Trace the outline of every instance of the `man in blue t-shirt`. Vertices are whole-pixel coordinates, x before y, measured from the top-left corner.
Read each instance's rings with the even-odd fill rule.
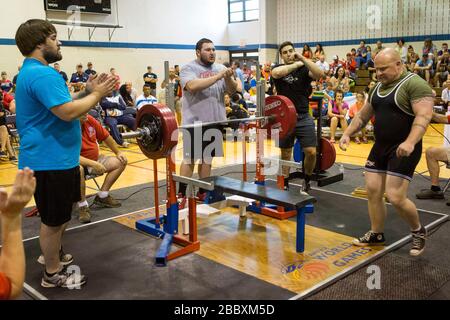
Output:
[[[24,23],[18,28],[15,38],[17,46],[25,58],[22,68],[17,80],[16,95],[16,103],[17,113],[16,122],[21,142],[19,158],[19,169],[28,167],[35,171],[36,182],[35,201],[41,217],[40,238],[40,245],[43,255],[39,260],[45,267],[41,285],[48,288],[55,287],[80,286],[86,282],[86,277],[79,275],[70,274],[61,266],[73,263],[73,256],[63,253],[61,243],[63,233],[71,218],[72,204],[80,200],[80,182],[79,159],[81,147],[81,132],[79,118],[96,105],[102,97],[110,93],[116,84],[116,80],[104,74],[90,78],[84,91],[72,97],[60,73],[48,65],[62,59],[60,48],[61,44],[57,38],[57,32],[54,26],[45,20],[33,19]]]
[[[421,59],[416,62],[416,65],[414,69],[414,72],[424,79],[429,83],[430,83],[430,79],[434,76],[433,64],[433,60],[429,59],[429,55],[427,54],[423,54]]]

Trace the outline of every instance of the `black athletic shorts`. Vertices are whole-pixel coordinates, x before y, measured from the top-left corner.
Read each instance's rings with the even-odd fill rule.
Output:
[[[365,167],[368,172],[383,173],[399,177],[411,181],[414,175],[415,169],[421,158],[422,152],[422,142],[420,142],[416,145],[414,150],[409,157],[397,157],[396,152],[399,144],[389,145],[376,141],[370,153]]]
[[[278,147],[284,149],[292,148],[294,146],[296,137],[299,141],[302,148],[313,147],[317,147],[317,137],[315,129],[315,124],[313,118],[308,114],[297,114],[297,124],[295,129],[293,133],[289,136],[284,139],[280,140]]]
[[[216,127],[210,127],[196,128],[182,129],[183,134],[184,160],[188,161],[192,164],[201,159],[202,163],[211,164],[213,157],[223,157],[223,135],[221,126]]]
[[[57,171],[35,171],[36,183],[36,190],[34,196],[36,204],[38,210],[43,224],[52,227],[58,227],[70,221],[71,217],[72,207],[74,203],[80,201],[81,197],[80,186],[80,169],[78,166],[72,169]]]

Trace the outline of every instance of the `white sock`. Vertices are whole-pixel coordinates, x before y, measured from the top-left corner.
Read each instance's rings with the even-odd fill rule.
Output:
[[[84,202],[78,202],[78,207],[83,207],[88,206],[88,203],[86,199]]]
[[[109,194],[109,192],[107,191],[100,191],[99,193],[98,191],[98,196],[102,199],[107,198]]]
[[[412,232],[417,232],[421,230],[422,226],[421,226],[416,230],[412,230]]]

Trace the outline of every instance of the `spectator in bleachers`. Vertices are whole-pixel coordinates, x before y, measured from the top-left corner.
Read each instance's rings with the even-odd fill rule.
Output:
[[[82,137],[82,143],[80,155],[80,178],[81,199],[78,203],[79,213],[79,220],[82,224],[90,222],[91,218],[89,206],[86,200],[86,190],[85,177],[88,176],[107,174],[101,187],[94,200],[94,204],[98,206],[110,208],[116,208],[122,205],[109,194],[110,189],[124,171],[127,164],[127,159],[124,154],[120,151],[116,143],[110,135],[107,130],[103,128],[101,124],[90,115],[85,115],[80,118]],[[108,156],[100,154],[99,149],[98,142],[103,142],[114,154],[114,156]]]
[[[424,42],[424,47],[423,45],[422,54],[424,54],[422,55],[431,53],[435,56],[437,56],[437,50],[436,46],[432,43],[432,39],[431,38],[427,38]]]
[[[411,45],[408,47],[407,62],[407,68],[410,72],[414,72],[417,61],[420,59],[419,55],[415,52],[413,47]]]
[[[302,55],[307,58],[310,59],[314,58],[313,57],[313,53],[311,49],[308,44],[305,44],[303,48]]]
[[[10,141],[10,138],[9,133],[6,124],[6,111],[3,105],[3,103],[0,103],[0,141],[1,145],[0,152],[0,158],[5,158],[10,160],[11,161],[17,161],[16,155]],[[0,93],[0,100],[2,96]],[[9,154],[9,159],[8,157]]]
[[[443,86],[445,82],[446,82],[449,75],[450,60],[450,56],[449,52],[445,52],[437,64],[435,79],[435,86],[438,87]]]
[[[315,61],[315,62],[320,60],[321,56],[324,56],[325,58],[325,53],[321,44],[317,44],[316,47],[316,49],[314,53],[313,61]]]
[[[75,93],[82,91],[85,87],[87,80],[88,82],[89,76],[84,73],[82,64],[78,64],[76,68],[76,73],[73,73],[71,78],[70,83]]]
[[[424,79],[429,83],[430,83],[430,78],[434,76],[433,65],[433,61],[430,59],[428,54],[423,54],[421,59],[417,61],[415,68],[415,73],[417,74]]]
[[[129,82],[125,82],[125,84],[120,87],[119,92],[128,107],[134,107],[136,106],[137,92],[135,88],[133,88],[132,83],[132,82],[127,81]]]
[[[318,65],[320,69],[324,72],[325,76],[328,76],[330,71],[330,67],[328,63],[328,62],[325,61],[325,56],[323,55],[321,55],[316,63],[316,65]]]
[[[180,69],[179,65],[176,65],[174,66],[175,72],[178,78],[180,75]]]
[[[54,69],[60,74],[66,83],[68,86],[69,84],[69,80],[67,75],[63,70],[62,72],[59,64],[60,63],[55,63],[54,65]]]
[[[447,80],[445,84],[446,85],[445,89],[442,90],[441,99],[443,102],[445,107],[449,108],[450,94],[450,80]]]
[[[157,87],[158,77],[155,73],[152,72],[152,68],[153,67],[149,66],[147,68],[147,73],[145,73],[143,77],[144,79],[145,85],[149,86],[151,90],[151,95],[155,97],[156,97],[157,92],[156,91]]]
[[[233,61],[232,65],[232,69],[233,69],[237,78],[238,79],[239,79],[241,86],[241,93],[245,90],[244,86],[245,84],[245,80],[243,71],[241,70],[239,61]]]
[[[143,105],[150,104],[158,103],[158,99],[155,97],[151,95],[151,91],[152,91],[150,87],[146,85],[144,85],[143,88],[143,94],[138,97],[136,103],[136,107],[138,111]]]
[[[356,101],[349,109],[348,117],[349,115],[348,124],[349,126],[351,122],[354,117],[363,107],[364,106],[366,97],[365,96],[365,92],[358,92],[356,96]],[[361,138],[363,143],[368,143],[367,137],[366,134],[366,130],[367,129],[363,128],[360,133],[361,133]],[[360,145],[361,141],[358,136],[359,132],[355,138],[355,142]]]
[[[271,62],[269,61],[270,62],[266,62],[261,70],[261,74],[263,78],[264,78],[266,82],[270,80],[269,79],[271,75]]]
[[[12,82],[14,86],[15,86],[17,82],[17,78],[20,72],[22,66],[20,64],[18,67],[18,72],[13,78]]]
[[[248,118],[249,116],[248,110],[242,104],[236,103],[233,101],[228,93],[225,93],[224,98],[224,103],[226,111],[227,119],[231,120],[236,119]],[[239,123],[237,122],[235,123],[231,123],[230,126],[233,130],[235,130],[239,128]]]
[[[1,73],[0,86],[0,90],[1,88],[4,92],[9,93],[13,91],[14,85],[11,80],[8,79],[7,74],[5,71],[2,71]]]
[[[98,73],[93,69],[93,65],[92,62],[88,62],[87,67],[86,71],[85,69],[85,74],[89,75],[88,76],[92,75],[96,75]]]
[[[441,49],[441,51],[440,49],[438,53],[438,57],[440,60],[445,53],[450,53],[448,48],[448,44],[447,43],[443,43]]]
[[[116,143],[121,146],[125,148],[129,147],[129,143],[123,140],[118,128],[118,125],[125,125],[128,129],[133,130],[135,129],[136,120],[133,116],[127,109],[126,104],[120,95],[111,94],[110,96],[106,97],[101,100],[100,105],[105,112],[106,116],[104,122],[110,129],[111,134]]]
[[[117,72],[115,68],[111,68],[110,71],[110,75],[114,77],[116,77],[115,78],[117,82],[115,83],[117,83],[113,93],[113,95],[118,95],[121,84],[121,79]]]
[[[406,64],[407,64],[408,49],[406,48],[404,39],[399,39],[398,41],[397,39],[397,44],[395,48],[395,49],[399,54],[403,63]]]
[[[333,56],[333,60],[330,64],[330,74],[333,75],[336,73],[338,67],[344,67],[345,65],[345,61],[341,61],[337,55],[335,55]]]
[[[0,89],[0,99],[2,99],[2,106],[11,113],[14,114],[16,113],[16,105],[14,96],[9,93],[5,92]]]
[[[0,189],[0,224],[2,227],[2,249],[0,257],[0,300],[5,300],[18,298],[22,292],[25,276],[25,256],[22,233],[22,211],[31,199],[35,191],[36,185],[36,180],[33,176],[34,172],[26,167],[25,170],[21,170],[17,173],[12,191],[8,194],[4,189]]]
[[[352,48],[350,52],[351,52],[351,56],[355,59],[356,59],[356,55],[357,51],[355,48]]]
[[[349,92],[350,88],[349,79],[346,75],[345,70],[343,67],[339,67],[335,74],[330,80],[332,84],[332,88],[335,93],[338,89],[339,90],[345,93]]]
[[[374,51],[373,52],[373,58],[372,56],[373,60],[377,54],[384,49],[386,48],[383,45],[382,41],[378,40],[376,44],[376,47]]]
[[[377,80],[376,75],[376,69],[374,65],[374,59],[373,61],[374,56],[373,56],[371,47],[369,46],[367,46],[367,51],[368,49],[367,56],[367,60],[366,67],[370,74],[370,78],[375,81]]]
[[[356,67],[359,68],[364,64],[367,62],[367,47],[364,45],[366,44],[364,40],[362,40],[361,42],[360,40],[360,45],[358,49],[356,50],[356,54],[355,58],[357,65]]]
[[[347,53],[347,59],[345,63],[345,69],[348,73],[348,75],[354,79],[356,78],[356,73],[357,63],[355,59],[352,55],[351,53]]]
[[[331,102],[328,106],[328,116],[329,120],[328,124],[330,128],[330,142],[335,144],[335,135],[338,124],[344,132],[347,128],[347,124],[346,115],[349,108],[347,103],[343,101],[344,96],[344,92],[340,90],[336,90],[335,95],[335,99],[331,101]]]

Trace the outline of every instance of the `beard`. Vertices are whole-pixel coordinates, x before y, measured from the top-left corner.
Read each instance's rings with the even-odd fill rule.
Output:
[[[205,58],[202,56],[201,55],[200,59],[202,63],[206,66],[208,66],[208,67],[213,65],[214,63],[214,61],[212,62],[209,61],[209,59]]]
[[[59,51],[53,52],[45,48],[44,47],[43,54],[43,58],[48,62],[46,63],[51,64],[62,60],[62,55]]]

